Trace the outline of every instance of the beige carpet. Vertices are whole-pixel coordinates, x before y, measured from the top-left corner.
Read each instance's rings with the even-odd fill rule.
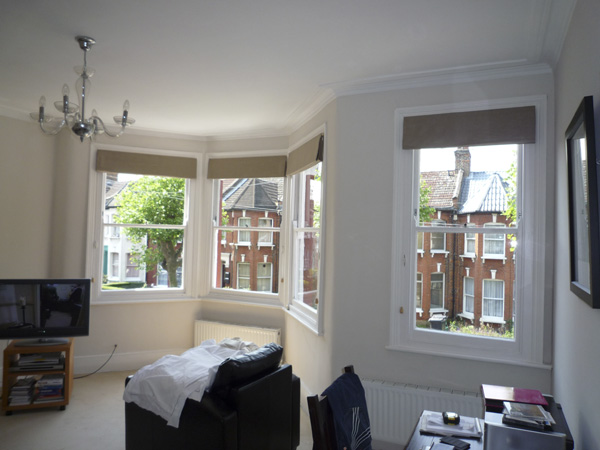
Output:
[[[124,372],[108,372],[93,375],[89,377],[75,380],[71,400],[65,411],[54,408],[17,412],[10,416],[0,415],[0,449],[5,450],[124,450],[124,407],[122,397],[125,377],[129,374]],[[312,443],[309,420],[305,413],[301,413],[301,443],[298,450],[312,450]]]

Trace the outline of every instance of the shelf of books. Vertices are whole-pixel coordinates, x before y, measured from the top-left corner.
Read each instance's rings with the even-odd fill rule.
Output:
[[[59,407],[64,410],[69,401],[72,386],[73,354],[72,350],[73,342],[71,338],[66,344],[46,346],[30,346],[16,345],[15,340],[4,350],[3,369],[2,398],[2,409],[8,416],[14,411],[45,407]]]

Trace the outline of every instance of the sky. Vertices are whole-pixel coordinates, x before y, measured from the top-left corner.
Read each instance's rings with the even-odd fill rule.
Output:
[[[499,146],[491,146],[469,147],[471,154],[471,171],[475,172],[484,171],[506,171],[516,156],[517,145],[503,145]],[[443,149],[426,149],[420,150],[421,154],[420,168],[421,172],[455,169],[454,154],[455,148],[445,148]]]

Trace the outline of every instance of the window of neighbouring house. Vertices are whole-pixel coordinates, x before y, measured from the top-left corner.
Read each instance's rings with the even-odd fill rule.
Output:
[[[90,262],[91,272],[96,274],[94,279],[103,281],[94,286],[95,299],[117,301],[136,299],[142,300],[161,297],[159,290],[177,291],[176,295],[185,295],[186,259],[184,250],[190,228],[189,200],[190,184],[195,176],[196,158],[165,155],[160,152],[127,152],[108,150],[96,150],[96,176],[90,193],[95,208],[90,214],[91,220],[95,223]],[[102,260],[109,255],[112,259],[112,270],[107,274],[107,264]],[[168,276],[165,284],[159,282],[159,277],[164,275],[164,271]],[[95,243],[102,239],[102,246]],[[102,253],[97,248],[106,248]]]
[[[498,280],[488,279],[483,281],[482,317],[482,321],[498,323],[504,323],[504,280]]]
[[[473,319],[475,310],[474,308],[475,304],[474,299],[474,279],[471,277],[463,277],[463,316]]]
[[[250,263],[237,263],[237,289],[246,290],[250,290]]]
[[[272,263],[257,263],[257,290],[261,292],[272,292]]]
[[[238,244],[251,244],[251,232],[247,231],[239,230],[238,233]],[[251,228],[251,218],[247,217],[240,217],[238,220],[238,227],[243,228]]]
[[[507,102],[497,109],[481,110],[466,104],[451,111],[442,107],[409,108],[396,111],[399,141],[396,156],[394,269],[390,348],[453,355],[477,359],[493,357],[499,360],[544,363],[549,355],[544,339],[548,327],[539,318],[547,304],[544,268],[547,260],[539,255],[551,251],[545,243],[546,199],[547,180],[544,168],[548,161],[543,144],[536,141],[540,135],[537,127],[545,122],[545,100],[541,97],[532,102],[534,106],[512,105]],[[447,319],[442,332],[428,329],[428,315],[443,306]],[[420,234],[431,241],[432,249],[441,247],[441,232],[445,237],[445,255],[443,259],[433,251],[420,254]],[[459,140],[458,130],[465,133],[465,139],[459,146],[443,147],[427,146],[432,142],[439,143]],[[412,180],[412,189],[407,193],[405,180]],[[438,139],[440,131],[449,130],[448,136]],[[477,143],[481,138],[488,139],[488,131],[492,142]],[[467,145],[472,137],[475,143]],[[416,276],[422,273],[421,282]]]

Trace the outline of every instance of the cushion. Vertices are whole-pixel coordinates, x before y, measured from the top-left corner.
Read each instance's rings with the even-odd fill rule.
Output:
[[[219,367],[210,390],[215,391],[237,385],[249,379],[269,371],[276,369],[280,364],[283,351],[282,347],[274,343],[270,343],[252,352],[245,354],[229,358],[222,362]]]

